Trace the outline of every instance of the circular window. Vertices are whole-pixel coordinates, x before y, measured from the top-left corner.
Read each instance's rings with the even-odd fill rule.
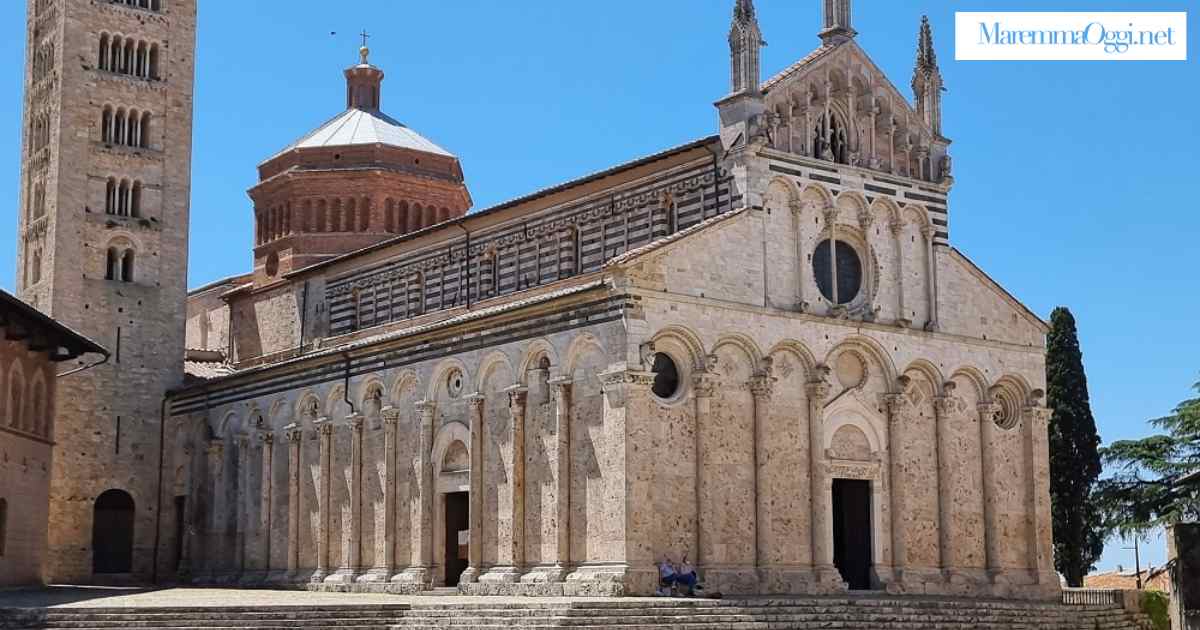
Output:
[[[273,277],[277,275],[279,268],[279,258],[277,252],[272,252],[268,257],[265,264],[265,271],[268,276]]]
[[[1017,411],[1016,406],[1008,396],[1001,395],[997,397],[996,401],[999,408],[994,418],[994,422],[999,428],[1007,430],[1016,427],[1019,421],[1019,415]]]
[[[678,393],[680,382],[678,368],[674,361],[669,355],[660,352],[655,354],[653,366],[654,379],[651,391],[658,397],[664,399],[672,398]]]
[[[456,398],[462,394],[464,383],[463,373],[459,369],[454,369],[449,374],[447,378],[447,391],[451,397]]]
[[[813,255],[813,268],[819,290],[825,298],[836,304],[847,304],[857,297],[862,287],[863,276],[861,259],[853,246],[843,241],[836,241],[836,246],[831,247],[831,240],[827,239],[818,244]]]

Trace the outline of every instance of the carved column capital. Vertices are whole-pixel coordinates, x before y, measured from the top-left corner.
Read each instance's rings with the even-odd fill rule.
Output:
[[[829,382],[825,380],[818,380],[805,383],[806,391],[811,401],[818,402],[822,402],[827,399],[831,391],[831,386]]]
[[[433,420],[436,409],[436,403],[427,400],[418,402],[415,405],[416,410],[418,411],[423,421],[428,422]]]
[[[837,208],[831,205],[823,209],[822,212],[827,228],[832,229],[836,225],[838,212]]]
[[[386,406],[381,409],[381,417],[386,428],[393,428],[398,424],[400,417],[400,410],[391,406]]]
[[[515,416],[519,413],[524,413],[527,403],[528,387],[518,384],[506,388],[504,391],[508,394],[508,402],[511,414]]]
[[[556,392],[560,392],[569,391],[573,383],[573,379],[568,376],[560,376],[548,380],[548,384],[554,388]]]
[[[357,413],[346,416],[346,423],[354,433],[361,433],[364,425],[364,416],[360,414]]]
[[[694,395],[698,398],[711,398],[715,391],[717,384],[717,379],[716,375],[710,372],[696,372],[692,375]]]
[[[904,220],[898,219],[893,219],[888,222],[888,228],[891,233],[895,236],[899,236],[903,230],[905,225]]]
[[[751,378],[748,384],[752,395],[757,398],[768,398],[772,395],[774,384],[777,379],[771,375],[769,371],[757,374]]]
[[[995,422],[996,418],[1001,411],[1001,406],[997,403],[993,401],[988,401],[977,404],[977,409],[979,416],[981,422]]]
[[[479,412],[483,407],[486,397],[481,393],[477,392],[465,397],[465,399],[473,413]]]
[[[599,374],[602,388],[612,407],[624,407],[628,394],[631,389],[649,389],[654,383],[654,373],[638,371],[621,368]]]
[[[932,225],[926,225],[921,227],[921,233],[924,238],[931,241],[933,237],[936,233],[936,228]]]
[[[285,426],[284,429],[286,438],[289,443],[299,443],[303,437],[303,431],[300,425],[296,423],[292,423]]]
[[[933,401],[935,411],[939,417],[944,417],[952,414],[956,411],[958,400],[952,394],[935,396]]]
[[[874,216],[869,209],[865,208],[858,212],[857,217],[860,226],[864,231],[870,228],[874,221]]]
[[[317,433],[321,436],[327,436],[332,435],[333,427],[331,419],[327,417],[323,417],[317,419],[314,423]]]
[[[902,415],[908,411],[909,405],[909,401],[907,396],[902,393],[894,393],[884,394],[882,398],[886,408],[892,421],[898,421]]]
[[[257,435],[258,441],[267,447],[271,446],[274,441],[274,434],[269,431],[260,431]]]

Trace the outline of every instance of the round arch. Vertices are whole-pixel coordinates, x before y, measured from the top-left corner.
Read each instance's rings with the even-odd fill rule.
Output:
[[[127,574],[132,572],[132,564],[135,516],[135,503],[133,497],[126,491],[119,489],[110,489],[98,496],[94,504],[93,513],[92,544],[93,574]]]

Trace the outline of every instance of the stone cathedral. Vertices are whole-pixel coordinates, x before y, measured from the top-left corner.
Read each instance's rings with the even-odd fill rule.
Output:
[[[718,133],[477,211],[457,156],[386,113],[385,75],[364,49],[346,78],[345,110],[262,162],[250,193],[255,231],[252,271],[184,293],[195,0],[32,0],[21,239],[22,296],[118,350],[121,361],[77,382],[57,424],[50,539],[55,574],[94,578],[123,573],[191,583],[413,593],[448,585],[470,594],[639,595],[655,591],[658,558],[688,554],[710,589],[729,593],[829,594],[850,590],[1053,600],[1060,587],[1052,562],[1044,372],[1045,324],[950,244],[948,195],[954,181],[941,117],[942,81],[929,22],[919,24],[910,102],[856,43],[850,0],[824,0],[820,46],[771,78],[760,75],[762,34],[752,0],[736,0],[729,34],[731,91],[716,101]],[[100,510],[96,498],[115,489],[129,501]]]

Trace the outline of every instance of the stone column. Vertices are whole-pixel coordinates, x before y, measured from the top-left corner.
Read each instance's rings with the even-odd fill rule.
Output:
[[[300,504],[301,452],[303,431],[298,424],[292,423],[285,427],[288,444],[288,508],[287,567],[289,580],[296,580],[299,569],[300,541]]]
[[[927,294],[929,321],[927,325],[927,330],[937,330],[938,325],[937,306],[937,286],[936,263],[934,257],[934,249],[933,242],[936,231],[933,225],[927,225],[922,227],[921,231],[925,241],[927,266]]]
[[[520,385],[514,385],[506,390],[509,396],[509,407],[511,418],[511,441],[513,450],[512,459],[512,475],[509,486],[511,494],[512,516],[512,559],[515,573],[519,575],[524,569],[526,532],[525,513],[525,483],[526,475],[525,434],[527,387]]]
[[[703,535],[710,526],[708,521],[715,516],[702,508],[703,498],[708,491],[709,473],[703,463],[703,454],[709,446],[703,438],[705,428],[711,423],[711,404],[717,381],[714,371],[718,355],[708,355],[707,360],[707,371],[693,373],[693,390],[696,405],[694,430],[695,450],[695,496],[694,500],[696,532],[693,557],[698,571],[703,571],[705,563],[708,559],[705,552],[708,542]]]
[[[762,429],[768,418],[771,396],[775,379],[771,374],[770,357],[763,360],[765,367],[751,378],[749,385],[753,401],[752,436],[752,462],[754,472],[752,482],[754,504],[755,508],[754,519],[754,564],[760,586],[764,581],[763,563],[768,555],[762,545],[762,535],[764,514],[769,507],[762,492],[765,483],[763,473],[764,459],[759,455],[765,448],[766,441],[770,439]]]
[[[258,542],[263,563],[264,580],[268,575],[271,569],[272,524],[273,480],[272,470],[274,434],[269,431],[262,431],[257,434],[260,444],[261,474],[259,527],[262,534],[259,538]]]
[[[803,313],[808,309],[804,299],[805,270],[809,267],[805,264],[804,247],[804,218],[803,214],[804,206],[800,201],[794,201],[789,205],[795,222],[794,236],[796,257],[795,268],[797,273],[796,296],[796,310]]]
[[[415,583],[427,588],[431,583],[433,559],[433,501],[434,497],[432,453],[433,437],[436,404],[429,401],[423,401],[416,404],[416,408],[420,416],[420,441],[418,453],[418,466],[419,482],[418,486],[419,526],[419,554],[418,563],[393,578],[393,582]]]
[[[829,466],[824,447],[824,408],[831,389],[828,380],[829,369],[825,366],[818,366],[815,371],[816,378],[807,384],[810,438],[811,494],[811,516],[812,554],[817,591],[844,591],[843,581],[833,562],[832,496],[832,481],[829,474]]]
[[[568,377],[560,377],[549,380],[554,393],[555,412],[556,451],[555,460],[556,472],[555,476],[556,490],[556,532],[557,538],[553,580],[562,581],[570,567],[570,531],[571,527],[570,508],[571,463],[570,454],[570,410],[572,389],[572,380]]]
[[[1001,563],[1002,551],[1000,544],[1002,539],[1000,534],[1001,526],[992,502],[999,495],[1000,489],[993,474],[996,466],[994,447],[996,428],[995,420],[1000,411],[1000,405],[993,401],[980,403],[977,407],[980,426],[980,463],[985,544],[985,564],[990,581],[994,583],[1001,579],[1002,567]]]
[[[315,423],[319,439],[318,529],[317,554],[317,569],[312,578],[314,582],[323,581],[330,573],[330,542],[332,512],[331,499],[332,451],[333,424],[328,417],[321,417]]]
[[[250,468],[250,437],[246,434],[238,434],[237,439],[237,449],[238,495],[235,499],[236,508],[236,570],[245,578],[248,570],[247,561],[247,549],[252,543],[252,537],[250,533],[250,514],[252,502],[255,498],[250,491],[252,476]]]
[[[897,308],[896,324],[901,327],[911,327],[911,322],[906,315],[904,279],[903,248],[901,242],[904,224],[901,219],[895,218],[888,223],[889,230],[893,238],[896,264]]]
[[[207,553],[203,554],[206,572],[213,577],[222,568],[218,559],[224,557],[224,537],[226,501],[224,482],[224,441],[218,438],[210,441],[207,452],[207,457],[209,486],[210,520],[208,536]]]
[[[351,520],[348,532],[342,534],[348,538],[349,549],[345,556],[344,566],[339,571],[347,581],[350,581],[362,571],[361,551],[363,476],[363,438],[364,416],[355,413],[348,416],[346,420],[351,433],[350,509]]]
[[[387,405],[381,411],[384,428],[384,441],[385,475],[383,492],[385,505],[384,526],[384,537],[385,559],[383,565],[374,567],[382,572],[381,579],[386,581],[396,573],[397,517],[398,466],[397,457],[397,435],[400,411]]]
[[[907,510],[906,501],[906,487],[903,481],[902,443],[904,438],[904,427],[909,412],[908,399],[904,391],[908,383],[908,377],[901,376],[898,383],[900,392],[887,394],[884,398],[888,414],[888,452],[890,465],[889,474],[890,483],[891,539],[893,579],[897,583],[903,580],[907,559],[905,514]],[[899,585],[889,590],[899,590]]]
[[[947,382],[943,385],[945,394],[934,397],[935,427],[936,443],[935,447],[936,469],[936,476],[934,480],[937,490],[939,565],[943,571],[951,566],[953,559],[951,523],[950,514],[952,503],[951,489],[949,479],[954,471],[948,469],[950,462],[950,441],[948,424],[955,409],[955,400],[952,394],[955,387],[954,382]]]
[[[472,583],[477,581],[482,570],[482,556],[484,512],[484,498],[485,454],[486,442],[483,416],[485,396],[479,392],[465,398],[469,406],[469,456],[470,460],[469,483],[469,521],[468,566],[460,576],[460,583]]]
[[[1053,563],[1053,546],[1051,521],[1048,425],[1053,411],[1035,402],[1041,397],[1041,391],[1036,391],[1031,396],[1032,402],[1022,410],[1026,433],[1026,468],[1029,473],[1029,484],[1030,500],[1027,506],[1029,515],[1029,532],[1030,569],[1037,581],[1036,596],[1048,599],[1057,598],[1061,588]]]

